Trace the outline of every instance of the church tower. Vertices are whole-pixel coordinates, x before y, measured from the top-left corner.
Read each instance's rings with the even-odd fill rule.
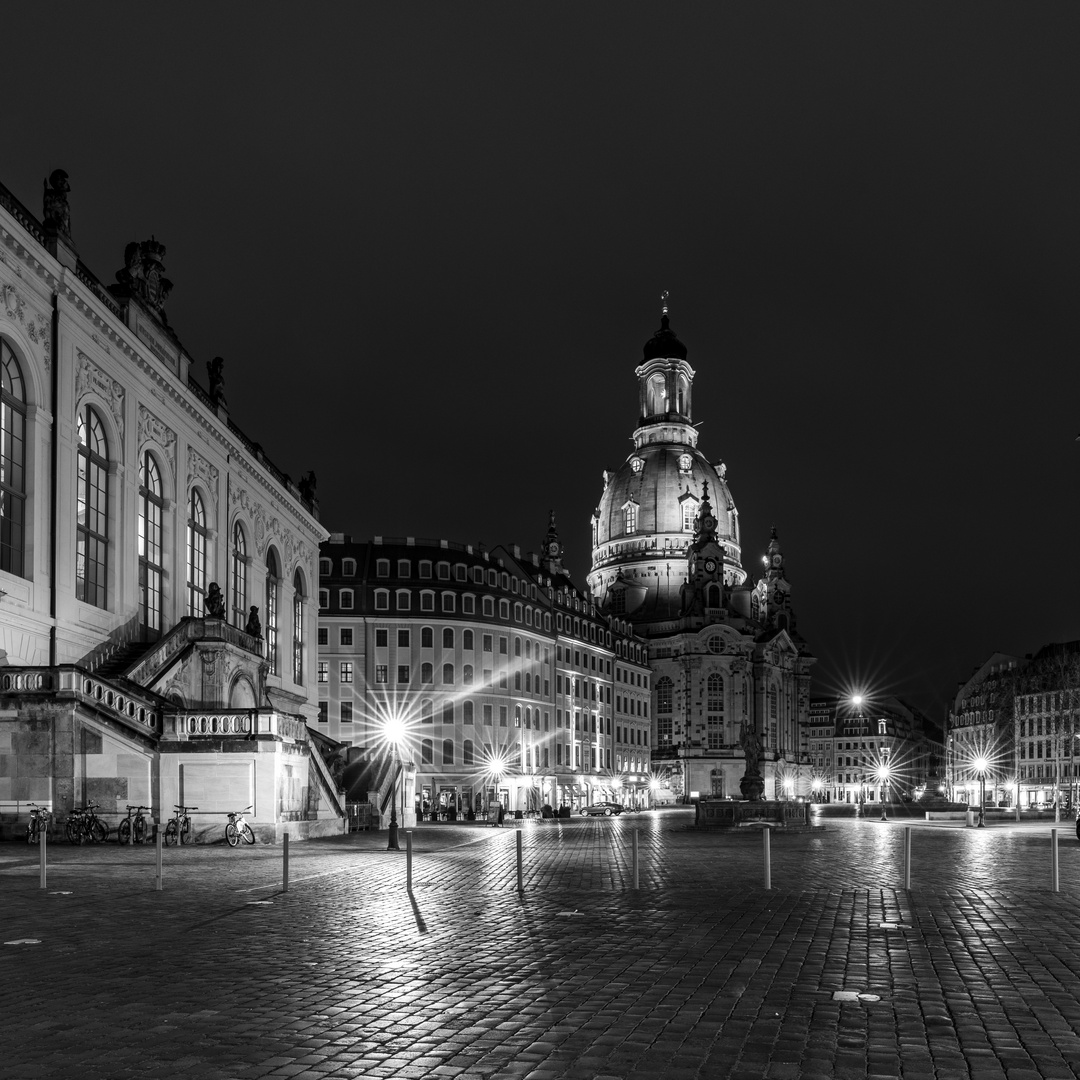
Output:
[[[698,447],[698,432],[692,421],[693,369],[687,361],[687,349],[671,329],[666,292],[658,331],[647,342],[638,368],[639,414],[631,453],[617,470],[604,472],[604,490],[592,520],[592,563],[587,585],[599,608],[625,618],[649,639],[653,686],[653,770],[674,775],[686,800],[702,797],[743,797],[747,746],[754,746],[766,798],[794,797],[810,793],[810,767],[801,765],[800,733],[809,713],[810,670],[815,658],[796,632],[785,562],[775,528],[763,557],[764,576],[753,582],[742,565],[741,527],[723,461],[710,462]]]

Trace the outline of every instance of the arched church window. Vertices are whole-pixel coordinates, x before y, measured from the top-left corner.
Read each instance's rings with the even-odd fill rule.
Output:
[[[697,504],[696,500],[687,498],[683,504],[683,531],[690,532],[694,532],[694,524],[697,513]]]
[[[657,698],[657,702],[656,709],[658,714],[671,714],[673,707],[673,682],[669,677],[663,676],[657,682],[655,687]]]
[[[0,570],[24,577],[25,527],[25,440],[26,412],[25,389],[20,367],[13,353],[6,343],[0,340],[0,445],[2,452],[0,459]],[[82,460],[80,456],[80,480],[82,473]]]
[[[636,532],[637,524],[637,504],[631,501],[625,506],[625,533],[630,534]]]
[[[106,607],[106,575],[108,544],[108,447],[103,426],[95,411],[87,406],[80,410],[78,420],[77,536],[76,561],[76,594],[78,599],[100,608]]]
[[[140,601],[140,621],[144,640],[153,641],[160,635],[161,626],[163,565],[162,546],[162,522],[164,505],[160,472],[151,452],[145,451],[140,464],[138,539]]]
[[[303,682],[304,626],[303,595],[303,579],[298,569],[294,575],[293,610],[293,682],[299,684]]]
[[[651,376],[647,385],[647,415],[656,415],[668,412],[666,381],[663,374],[658,373]]]
[[[240,523],[236,522],[233,529],[232,546],[232,604],[233,624],[242,630],[246,624],[247,610],[247,551],[245,534]]]
[[[198,617],[204,614],[204,600],[206,589],[206,573],[208,534],[205,506],[199,491],[193,488],[190,495],[187,528],[188,615]]]

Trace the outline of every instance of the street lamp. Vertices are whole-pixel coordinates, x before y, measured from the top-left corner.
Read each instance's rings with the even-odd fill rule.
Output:
[[[881,813],[880,820],[884,821],[887,820],[885,797],[884,794],[888,786],[891,775],[891,770],[889,764],[880,764],[876,770],[876,776],[879,786],[879,798],[881,805]]]
[[[985,778],[989,763],[987,758],[981,756],[976,758],[973,764],[979,776],[980,782],[980,794],[979,813],[977,827],[984,827],[985,782]]]
[[[391,807],[391,814],[388,830],[388,845],[387,850],[400,850],[398,837],[399,825],[397,815],[397,803],[396,794],[397,776],[393,770],[393,765],[400,762],[399,751],[399,745],[404,738],[405,726],[401,719],[397,717],[392,717],[385,722],[383,732],[384,738],[391,748],[392,776]],[[402,797],[404,800],[404,783],[402,789]]]

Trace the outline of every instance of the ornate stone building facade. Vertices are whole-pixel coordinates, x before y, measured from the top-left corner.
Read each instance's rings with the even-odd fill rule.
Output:
[[[591,594],[600,609],[627,619],[648,641],[653,680],[653,765],[671,765],[681,772],[685,799],[702,796],[743,797],[747,758],[759,781],[752,788],[770,798],[783,795],[785,779],[797,773],[801,727],[808,715],[812,655],[796,630],[783,552],[774,529],[767,551],[763,577],[752,581],[742,565],[742,529],[723,461],[710,462],[698,448],[698,432],[692,420],[693,371],[685,347],[671,330],[665,301],[660,330],[647,343],[637,373],[640,410],[631,453],[619,469],[604,474],[604,490],[592,521],[592,568],[587,580]]]
[[[309,750],[306,721],[315,719],[317,550],[326,533],[317,520],[312,477],[299,486],[274,467],[229,417],[221,358],[208,362],[209,392],[194,377],[193,361],[165,317],[171,283],[164,276],[165,247],[153,238],[129,244],[115,284],[106,288],[80,260],[72,240],[67,177],[58,169],[47,184],[42,221],[0,186],[0,438],[0,815],[9,826],[34,802],[50,805],[61,816],[72,807],[95,801],[106,821],[114,824],[130,804],[143,804],[161,821],[181,802],[200,806],[196,824],[220,833],[226,811],[253,805],[256,830],[273,837],[288,822],[294,836],[340,827],[343,813],[325,767]]]

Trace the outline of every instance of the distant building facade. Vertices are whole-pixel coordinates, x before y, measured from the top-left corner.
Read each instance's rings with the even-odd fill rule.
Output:
[[[195,379],[190,358],[164,314],[171,283],[164,277],[164,247],[154,239],[129,244],[115,284],[106,288],[81,261],[72,242],[67,175],[57,170],[48,183],[40,222],[9,191],[0,187],[0,421],[4,456],[0,470],[0,763],[0,810],[17,822],[32,802],[50,805],[59,815],[90,800],[111,825],[136,803],[164,821],[178,802],[201,807],[195,824],[221,830],[224,811],[251,805],[257,832],[273,836],[288,822],[295,837],[341,827],[336,788],[308,743],[306,721],[315,721],[316,606],[314,600],[318,544],[326,534],[317,520],[312,479],[299,486],[274,467],[229,418],[221,359],[207,363],[209,391]]]
[[[802,776],[799,742],[810,704],[810,671],[815,659],[796,630],[784,555],[774,529],[768,545],[763,576],[754,582],[743,568],[741,525],[722,462],[710,462],[698,448],[698,431],[692,420],[693,370],[687,362],[687,350],[670,328],[666,302],[660,329],[646,345],[638,368],[639,416],[631,453],[617,470],[604,473],[604,490],[592,520],[592,563],[587,586],[598,608],[628,622],[648,640],[653,679],[653,765],[678,771],[685,799],[708,796],[742,798],[747,751],[759,762],[765,797],[781,798],[798,783],[802,794],[809,792],[809,776]]]
[[[373,765],[394,754],[386,736],[393,722],[403,723],[404,735],[397,750],[406,787],[406,811],[436,807],[466,813],[498,800],[510,811],[567,806],[575,810],[593,800],[643,801],[649,757],[649,673],[646,643],[622,620],[603,617],[561,569],[561,547],[552,522],[542,555],[522,555],[518,548],[487,550],[443,540],[377,538],[367,543],[336,533],[322,546],[320,559],[319,728]],[[368,773],[384,810],[397,778],[373,767]]]

